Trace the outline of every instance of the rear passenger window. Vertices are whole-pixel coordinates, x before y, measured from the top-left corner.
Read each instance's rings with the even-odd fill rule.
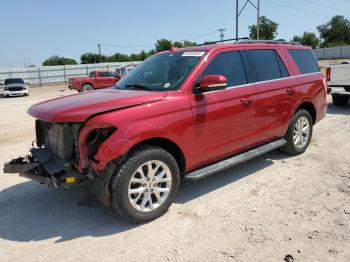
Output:
[[[317,72],[321,71],[316,60],[311,50],[304,50],[298,49],[300,50],[288,50],[289,53],[292,57],[298,66],[301,73],[304,74]]]
[[[274,79],[278,79],[284,77],[289,76],[288,72],[284,64],[278,55],[274,50],[247,50],[248,59],[253,66],[255,71],[255,81],[257,82],[270,80]]]
[[[231,52],[227,52],[219,54],[212,60],[202,74],[201,77],[208,75],[223,75],[227,78],[228,82],[227,86],[229,87],[247,84],[247,79],[245,69],[239,51],[235,51]]]
[[[275,51],[275,55],[278,61],[280,69],[281,75],[282,77],[286,77],[290,76],[287,69],[286,69],[285,65],[278,54]]]
[[[109,72],[98,72],[98,76],[101,77],[109,77]]]

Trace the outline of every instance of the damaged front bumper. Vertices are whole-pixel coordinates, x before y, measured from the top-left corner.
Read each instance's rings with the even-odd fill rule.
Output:
[[[45,184],[51,187],[70,186],[75,184],[79,184],[87,180],[87,176],[79,173],[74,169],[70,163],[67,163],[56,155],[49,149],[45,148],[33,148],[30,150],[30,154],[25,157],[20,157],[9,162],[4,164],[4,173],[19,173],[20,176],[33,180],[42,184]]]

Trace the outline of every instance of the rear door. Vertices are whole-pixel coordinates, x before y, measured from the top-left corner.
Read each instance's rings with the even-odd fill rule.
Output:
[[[296,79],[290,77],[286,64],[278,50],[273,48],[263,48],[259,49],[251,47],[253,48],[246,48],[246,53],[253,73],[253,77],[257,91],[258,123],[258,139],[259,143],[267,142],[278,138],[284,136],[290,120],[291,118],[293,107],[296,101],[295,95]]]
[[[250,80],[244,60],[240,51],[227,51],[219,53],[215,53],[212,59],[201,73],[198,81],[206,75],[224,75],[228,80],[228,85],[226,89],[222,90],[207,92],[200,94],[190,94],[194,119],[194,130],[196,139],[198,162],[200,164],[211,162],[252,146],[257,142],[257,109],[255,101],[256,97],[256,90],[254,85]]]
[[[109,72],[105,71],[101,71],[103,72],[98,72],[98,76],[96,80],[97,82],[97,88],[101,88],[112,87],[114,84],[115,78],[110,76]]]

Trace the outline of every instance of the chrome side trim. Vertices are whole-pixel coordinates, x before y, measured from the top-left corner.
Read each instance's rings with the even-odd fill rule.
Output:
[[[300,78],[307,76],[315,75],[320,74],[322,74],[322,72],[313,72],[315,73],[311,73],[298,75],[286,77],[275,79],[263,81],[250,83],[241,85],[227,87],[227,88],[221,90],[209,91],[205,93],[210,93],[222,91],[229,89],[245,87],[247,87],[263,83],[266,83],[278,81],[289,79],[293,79]]]

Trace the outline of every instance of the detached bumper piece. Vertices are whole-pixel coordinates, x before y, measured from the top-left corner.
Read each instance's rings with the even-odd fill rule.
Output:
[[[33,180],[42,184],[45,184],[51,187],[70,186],[84,182],[86,180],[86,176],[83,175],[74,170],[69,163],[65,163],[62,159],[55,155],[50,149],[44,148],[34,148],[30,150],[31,154],[24,157],[20,157],[9,162],[4,164],[4,173],[19,173],[20,176]]]

